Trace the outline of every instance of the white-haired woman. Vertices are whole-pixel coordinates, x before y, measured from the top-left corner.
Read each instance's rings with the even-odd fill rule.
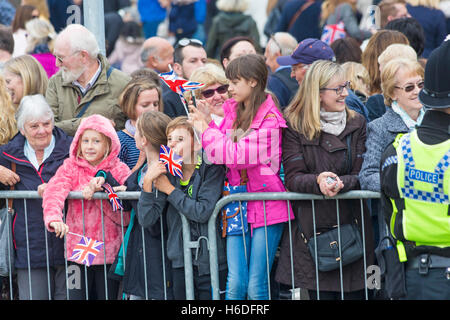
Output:
[[[283,134],[283,163],[285,171],[285,184],[287,189],[294,192],[332,196],[352,190],[359,189],[358,173],[362,163],[362,155],[365,150],[366,130],[363,116],[349,109],[344,102],[348,94],[349,84],[344,75],[344,71],[340,65],[330,61],[318,60],[310,66],[295,97],[285,111],[288,127]],[[337,225],[337,200],[316,200],[315,202],[307,201],[296,201],[292,203],[296,218],[293,223],[292,233],[285,232],[281,244],[280,258],[275,280],[290,286],[292,276],[296,287],[307,288],[311,299],[316,299],[333,300],[341,298],[340,268],[329,271],[318,271],[318,280],[316,279],[315,256],[311,255],[303,239],[313,241],[313,222],[315,218],[317,232],[325,232]],[[361,222],[361,206],[358,200],[339,200],[339,219],[341,226],[352,223],[355,218],[358,222],[358,229],[365,228],[367,266],[373,262],[373,234],[368,210],[364,210],[364,226]],[[342,285],[345,299],[364,299],[365,274],[363,257],[342,268]],[[290,263],[291,255],[293,251],[293,271]],[[314,218],[312,205],[316,211]]]
[[[55,64],[56,59],[53,55],[53,43],[56,33],[52,25],[49,21],[39,18],[28,21],[25,25],[28,36],[27,34],[27,43],[26,52],[36,58],[43,67],[47,74],[48,79],[60,69]]]
[[[1,180],[0,188],[7,189],[14,184],[15,190],[39,190],[40,195],[47,182],[55,173],[64,160],[69,154],[69,149],[72,138],[68,136],[60,129],[54,126],[53,112],[42,95],[23,96],[16,114],[17,125],[19,132],[9,143],[0,147],[0,166],[11,173],[8,177]],[[26,200],[18,199],[13,201],[13,207],[16,213],[14,220],[13,238],[15,245],[15,267],[17,271],[19,295],[20,300],[41,300],[66,299],[66,286],[64,260],[64,241],[58,238],[52,233],[47,232],[44,225],[41,199],[32,199]],[[15,173],[11,170],[15,163]]]

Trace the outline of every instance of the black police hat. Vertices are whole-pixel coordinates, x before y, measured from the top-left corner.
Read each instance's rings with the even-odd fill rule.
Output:
[[[446,41],[433,51],[427,61],[425,69],[425,82],[424,87],[419,94],[419,99],[424,106],[432,108],[450,108],[450,40]]]

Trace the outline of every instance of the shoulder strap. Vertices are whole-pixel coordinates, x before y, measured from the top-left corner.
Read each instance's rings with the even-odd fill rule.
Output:
[[[294,23],[304,10],[305,10],[311,5],[314,3],[314,0],[307,0],[294,15],[291,19],[288,26],[287,30],[290,30],[292,26]]]
[[[76,118],[81,118],[84,114],[94,99],[92,99],[84,105],[82,109],[76,116]],[[114,68],[113,67],[109,67],[106,74],[107,78],[108,79]]]

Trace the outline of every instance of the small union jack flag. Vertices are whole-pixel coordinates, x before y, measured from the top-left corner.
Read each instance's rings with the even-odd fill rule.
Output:
[[[117,211],[121,209],[123,209],[123,207],[119,198],[115,192],[114,191],[110,184],[106,183],[102,185],[102,187],[106,193],[107,193],[112,206],[113,211]]]
[[[202,88],[204,84],[198,82],[190,81],[184,79],[180,77],[172,70],[171,71],[166,73],[162,73],[159,75],[162,80],[169,86],[171,90],[177,93],[182,93],[185,91],[190,90],[194,90]]]
[[[322,33],[321,38],[322,41],[329,45],[336,40],[341,38],[345,38],[346,36],[345,26],[343,22],[342,21],[336,24],[330,24],[325,26]]]
[[[172,70],[166,73],[161,73],[159,76],[169,87],[172,91],[176,92],[179,96],[187,114],[188,114],[187,103],[183,93],[188,90],[194,90],[202,88],[205,84],[200,83],[186,80],[180,77]]]
[[[94,259],[98,253],[102,250],[104,243],[100,241],[95,240],[88,237],[82,236],[80,241],[75,247],[72,253],[72,255],[68,260],[72,261],[89,266],[91,265]]]
[[[168,147],[164,145],[160,145],[160,161],[162,161],[165,165],[167,169],[173,176],[177,176],[181,178],[183,178],[182,169],[182,157],[174,153],[174,151]]]

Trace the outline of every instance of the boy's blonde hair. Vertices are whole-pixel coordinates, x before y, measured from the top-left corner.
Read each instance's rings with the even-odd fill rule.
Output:
[[[193,126],[189,123],[188,122],[188,117],[186,116],[179,116],[170,121],[166,129],[166,136],[168,136],[170,132],[176,129],[181,127],[187,129],[193,140],[194,138],[194,130]]]

